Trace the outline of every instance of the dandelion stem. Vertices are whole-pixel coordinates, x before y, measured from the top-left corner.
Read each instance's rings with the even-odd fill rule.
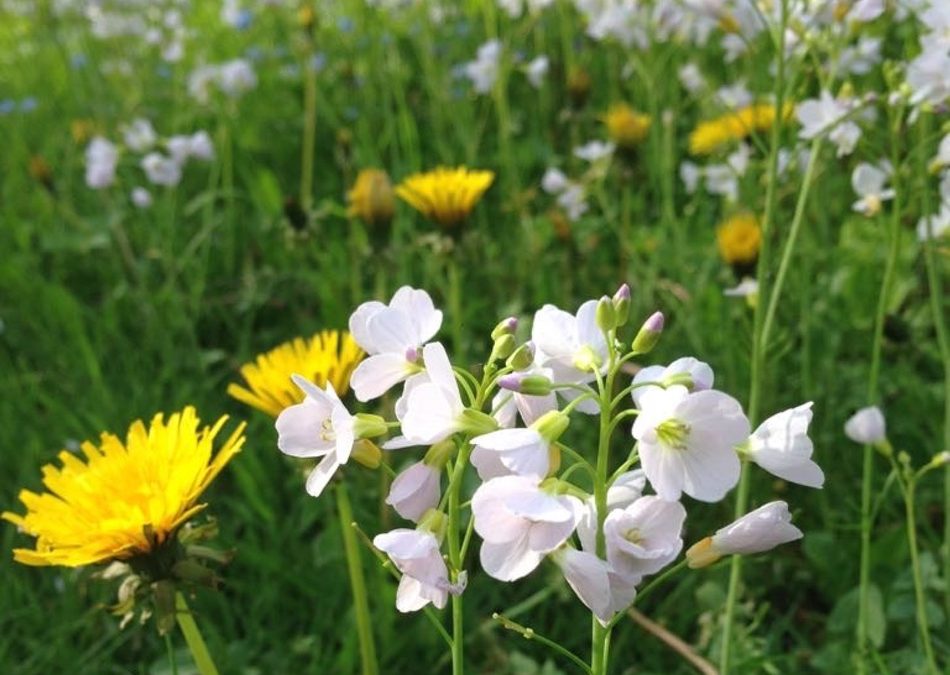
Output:
[[[363,675],[376,675],[378,668],[374,639],[371,622],[365,579],[356,534],[350,523],[354,522],[352,508],[345,482],[341,481],[336,485],[336,501],[354,605]]]
[[[218,671],[211,657],[203,638],[185,599],[184,595],[180,592],[176,592],[176,617],[178,625],[190,650],[196,666],[200,675],[218,675]]]

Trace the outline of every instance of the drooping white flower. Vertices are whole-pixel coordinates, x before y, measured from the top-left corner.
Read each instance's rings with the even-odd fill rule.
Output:
[[[551,444],[561,435],[568,425],[568,415],[552,410],[527,428],[502,429],[472,438],[473,450],[471,454],[471,461],[483,481],[506,475],[515,475],[533,477],[539,480],[547,476],[550,469]]]
[[[667,501],[655,496],[644,496],[622,509],[616,509],[608,513],[604,523],[604,531],[608,561],[613,569],[628,578],[639,578],[656,573],[675,559],[683,547],[681,534],[686,512],[678,501]]]
[[[388,555],[402,575],[397,591],[396,606],[400,612],[410,612],[420,610],[431,602],[438,609],[445,607],[449,593],[458,594],[464,589],[460,586],[455,586],[448,580],[448,571],[435,535],[428,531],[400,528],[376,536],[373,540],[374,546]]]
[[[144,157],[141,161],[141,167],[145,173],[149,181],[157,185],[169,186],[169,187],[177,185],[181,181],[182,173],[181,166],[172,158],[157,152],[151,152]]]
[[[854,442],[864,444],[876,444],[886,440],[886,422],[881,409],[876,406],[869,406],[859,410],[847,420],[844,429],[846,436]]]
[[[539,565],[544,556],[560,547],[574,531],[581,503],[575,497],[549,494],[543,491],[535,478],[516,476],[504,476],[484,482],[474,493],[472,504],[475,531],[484,539],[479,553],[482,567],[491,577],[504,581],[513,581],[527,575]]]
[[[339,467],[348,462],[356,439],[355,417],[351,415],[337,395],[331,383],[327,381],[326,390],[321,389],[302,376],[295,374],[291,378],[306,396],[302,402],[285,408],[279,415],[275,424],[278,435],[278,448],[285,454],[301,458],[324,457],[310,474],[306,483],[306,492],[315,497],[319,497]]]
[[[938,105],[950,98],[950,53],[949,49],[932,46],[928,49],[926,43],[923,51],[907,65],[907,83],[911,90],[911,102],[916,105],[927,103]]]
[[[690,567],[697,568],[711,564],[723,556],[733,554],[746,555],[767,551],[779,545],[802,538],[803,534],[798,528],[791,524],[791,516],[786,503],[781,500],[767,504],[743,516],[731,524],[719,530],[711,537],[706,537],[688,550],[686,556]]]
[[[123,128],[123,140],[126,146],[134,152],[141,153],[148,151],[154,146],[157,140],[157,136],[150,121],[142,118],[134,119],[130,124]]]
[[[654,365],[643,368],[635,375],[632,384],[631,396],[635,405],[639,408],[641,399],[648,391],[660,389],[659,385],[646,384],[653,382],[671,384],[682,384],[692,391],[701,391],[711,389],[714,384],[715,378],[713,370],[708,364],[693,357],[682,357],[675,360],[666,366]]]
[[[770,473],[791,482],[815,488],[822,488],[824,481],[824,475],[821,469],[811,458],[813,451],[813,444],[808,435],[808,428],[812,418],[812,401],[772,416],[763,422],[753,433],[748,442],[747,455],[751,460]]]
[[[883,168],[863,162],[857,165],[852,174],[852,185],[856,193],[861,198],[852,205],[852,209],[869,217],[879,214],[883,202],[895,198],[895,190],[885,187],[890,172],[885,169],[890,167]]]
[[[560,170],[554,167],[549,167],[543,176],[541,183],[542,189],[550,194],[558,194],[567,189],[570,183],[566,175]]]
[[[700,501],[714,502],[722,498],[738,481],[741,466],[734,447],[749,437],[750,425],[738,401],[720,391],[711,390],[690,393],[685,386],[677,385],[668,388],[651,390],[640,398],[640,413],[634,422],[632,434],[638,440],[642,467],[649,481],[660,497],[669,501],[679,500],[682,491]]]
[[[530,84],[536,89],[540,89],[549,70],[549,60],[547,56],[542,55],[531,60],[525,67],[525,74]]]
[[[745,277],[737,286],[723,290],[723,295],[730,297],[743,297],[747,298],[755,296],[758,294],[758,283],[756,279]]]
[[[427,511],[436,507],[440,498],[440,470],[424,461],[420,461],[411,465],[397,475],[391,484],[386,503],[392,506],[400,516],[406,519],[418,522]]]
[[[404,285],[395,293],[388,306],[378,301],[365,302],[358,307],[349,319],[349,329],[357,343],[369,356],[358,365],[351,378],[351,385],[358,400],[367,401],[379,397],[392,387],[420,370],[417,362],[421,347],[437,333],[442,324],[442,312],[436,309],[428,293]]]
[[[94,137],[85,150],[86,167],[85,178],[87,186],[93,189],[102,189],[110,186],[114,182],[116,169],[118,161],[118,151],[114,145],[103,137]]]
[[[551,556],[560,569],[569,585],[585,606],[603,622],[608,622],[612,615],[612,599],[609,573],[610,569],[607,563],[590,552],[577,550],[569,546],[556,550]]]

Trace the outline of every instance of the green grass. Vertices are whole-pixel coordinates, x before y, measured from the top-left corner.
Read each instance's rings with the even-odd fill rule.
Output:
[[[338,526],[331,500],[306,497],[299,474],[279,455],[271,422],[224,395],[240,364],[283,340],[323,328],[344,327],[354,305],[371,297],[385,299],[402,283],[428,289],[447,315],[441,336],[457,359],[474,364],[490,350],[489,330],[506,314],[528,315],[546,301],[568,308],[630,282],[636,323],[658,308],[668,316],[667,330],[651,363],[694,354],[715,367],[717,386],[743,400],[748,392],[752,313],[743,301],[721,295],[736,279],[716,254],[714,226],[725,212],[716,197],[686,194],[668,172],[686,158],[686,136],[695,122],[713,109],[711,101],[690,100],[675,81],[677,66],[694,59],[724,85],[743,75],[754,92],[767,93],[772,85],[762,63],[748,57],[727,71],[715,49],[697,54],[671,44],[640,55],[586,41],[576,17],[563,6],[519,23],[487,13],[488,3],[468,2],[462,18],[434,28],[418,10],[395,20],[350,1],[333,10],[356,21],[353,32],[341,32],[332,11],[321,16],[314,41],[328,61],[318,80],[314,218],[300,231],[283,217],[283,199],[298,194],[303,95],[300,80],[281,77],[281,67],[307,58],[304,37],[291,11],[265,10],[245,34],[224,28],[203,2],[189,21],[200,31],[186,61],[163,75],[156,55],[137,44],[96,43],[76,20],[20,19],[0,13],[0,97],[37,97],[37,110],[0,116],[0,453],[0,507],[18,511],[17,490],[40,487],[39,468],[63,448],[106,430],[122,432],[131,420],[195,404],[206,421],[224,413],[249,421],[247,445],[207,495],[225,546],[238,550],[220,592],[202,591],[191,602],[222,673],[356,673],[359,656]],[[858,575],[861,450],[841,433],[844,420],[865,401],[874,313],[887,249],[885,221],[851,213],[850,167],[825,150],[767,355],[763,407],[766,414],[813,399],[816,458],[828,475],[825,490],[814,491],[753,475],[752,504],[786,498],[806,539],[745,564],[734,672],[846,672],[851,669]],[[15,566],[8,551],[28,541],[7,524],[0,536],[0,671],[20,673],[169,673],[165,647],[152,626],[121,630],[101,605],[113,601],[106,586],[85,572]],[[921,251],[912,234],[924,184],[910,173],[896,294],[888,307],[880,387],[891,438],[920,465],[941,448],[943,374]],[[472,672],[529,672],[516,651],[541,664],[550,658],[542,647],[492,625],[490,617],[549,587],[552,595],[516,619],[586,655],[589,639],[587,614],[549,564],[514,586],[494,582],[471,562],[466,604]],[[83,185],[82,149],[70,138],[69,121],[89,117],[111,138],[134,115],[148,116],[162,135],[205,128],[216,138],[217,163],[191,165],[177,190],[154,189],[155,207],[140,213],[128,204],[127,189],[144,180],[125,158],[118,187],[97,194]],[[494,169],[497,182],[468,221],[448,238],[401,203],[390,229],[375,232],[345,216],[343,195],[360,167],[385,167],[396,180],[439,162]],[[672,111],[672,155],[656,118],[650,137],[633,158],[615,159],[589,212],[563,240],[547,215],[552,200],[538,188],[545,166],[557,162],[573,176],[583,168],[570,154],[574,144],[605,135],[598,116],[618,99],[650,112]],[[919,661],[902,507],[896,492],[884,499],[873,537],[873,623],[881,659],[893,673],[913,672]],[[715,661],[729,565],[686,574],[640,608]],[[443,646],[422,615],[397,615],[392,579],[366,554],[370,593],[382,673],[415,672],[421,663],[447,670]],[[536,93],[518,72],[503,71],[507,113],[490,97],[476,97],[450,72],[485,40],[490,25],[513,50],[549,53],[553,66],[543,91]],[[947,662],[942,478],[932,475],[918,490],[919,530],[937,657]],[[261,84],[238,103],[201,108],[186,98],[184,80],[200,55],[213,62],[235,57],[253,45],[266,53],[256,67]],[[620,624],[613,643],[614,672],[691,673],[679,656],[631,624]],[[347,470],[358,520],[370,535],[396,524],[393,514],[381,516],[378,475]],[[694,542],[733,518],[730,501],[690,510],[685,539]],[[590,71],[594,83],[586,106],[570,108],[564,83],[569,59]],[[762,210],[765,155],[758,151],[742,189],[744,207]],[[776,241],[784,239],[798,188],[797,178],[780,186]],[[873,161],[888,138],[881,124],[869,126],[856,157]],[[39,154],[52,167],[53,193],[32,180],[26,167]],[[100,74],[101,65],[126,53],[135,70],[128,80]],[[622,78],[616,65],[640,57],[652,79]],[[798,100],[817,91],[807,63],[792,94]],[[460,278],[461,306],[450,306],[450,268]],[[174,636],[182,674],[191,666],[180,635]],[[882,86],[879,74],[855,81],[862,90]],[[69,64],[76,52],[88,60],[79,70]],[[879,29],[898,41],[900,32],[885,24]],[[875,492],[887,473],[879,463]],[[392,456],[397,465],[416,455]]]

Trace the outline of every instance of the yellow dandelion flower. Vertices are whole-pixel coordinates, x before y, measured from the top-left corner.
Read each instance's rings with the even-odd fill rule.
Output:
[[[718,250],[723,260],[730,265],[746,265],[754,263],[757,258],[761,243],[761,230],[758,219],[754,214],[743,212],[730,217],[717,227],[716,233]]]
[[[71,121],[70,126],[70,132],[76,145],[84,145],[95,134],[97,125],[93,120],[80,118]]]
[[[726,144],[744,139],[753,134],[769,130],[775,122],[777,114],[776,107],[768,102],[749,105],[716,118],[699,123],[691,133],[689,139],[689,152],[694,155],[710,154]],[[791,103],[783,105],[783,119],[789,119],[794,109]]]
[[[392,184],[386,172],[378,169],[365,169],[360,171],[352,188],[347,194],[348,208],[348,215],[358,217],[369,225],[386,224],[391,220],[394,214],[395,208]]]
[[[164,420],[162,414],[155,415],[148,427],[139,419],[130,426],[124,445],[119,437],[103,432],[98,446],[89,441],[80,446],[86,461],[65,450],[58,455],[62,468],[49,463],[42,468],[43,482],[48,491],[40,494],[23,489],[18,496],[27,510],[25,516],[6,512],[2,516],[36,539],[35,549],[15,549],[15,561],[32,566],[60,565],[74,567],[130,558],[154,551],[169,539],[179,527],[205,507],[197,501],[207,487],[244,443],[244,423],[239,426],[212,458],[214,439],[228,418],[223,416],[211,427],[200,428],[195,409],[190,406]]]
[[[619,103],[610,107],[603,119],[609,137],[619,148],[631,149],[643,141],[646,137],[651,125],[651,116],[639,113],[626,103]]]
[[[350,375],[365,355],[351,335],[346,331],[325,330],[308,339],[296,338],[258,356],[255,361],[241,367],[240,372],[248,387],[233,383],[228,386],[227,393],[234,398],[274,417],[278,416],[282,410],[303,400],[304,395],[292,381],[290,376],[296,373],[302,375],[319,386],[324,388],[329,381],[341,398],[348,391]]]
[[[396,189],[397,195],[428,218],[443,226],[453,226],[466,218],[494,180],[494,172],[482,170],[470,170],[465,167],[452,168],[438,167],[432,171],[414,174],[405,179]]]

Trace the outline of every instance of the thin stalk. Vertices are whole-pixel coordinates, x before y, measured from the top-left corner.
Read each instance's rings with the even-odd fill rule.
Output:
[[[767,344],[764,331],[766,314],[765,300],[768,296],[767,287],[770,262],[771,244],[770,240],[776,217],[778,202],[777,194],[778,154],[780,149],[786,81],[785,36],[788,13],[787,0],[781,0],[779,27],[775,36],[777,63],[774,93],[777,113],[771,130],[766,192],[766,205],[762,226],[762,240],[757,267],[757,277],[760,301],[756,304],[751,355],[748,415],[751,423],[755,424],[759,415],[762,379]],[[742,556],[734,556],[730,564],[730,575],[723,624],[719,671],[724,675],[728,675],[735,610],[741,578]],[[750,487],[749,468],[743,463],[737,491],[735,509],[736,518],[740,517],[747,511]],[[786,256],[790,256],[791,246],[786,246]],[[810,182],[810,175],[805,176],[805,186]]]
[[[461,486],[465,468],[468,463],[468,457],[471,451],[471,444],[466,442],[461,449],[455,465],[449,487],[448,510],[449,522],[447,536],[450,562],[453,574],[453,582],[457,582],[462,566],[462,546],[459,538],[461,507]],[[462,593],[452,595],[452,675],[464,675],[464,618]]]
[[[867,392],[867,400],[869,404],[876,402],[879,396],[879,382],[885,317],[895,278],[901,238],[901,212],[903,189],[898,184],[899,173],[895,170],[893,180],[895,195],[889,231],[890,245],[876,311]],[[874,450],[871,445],[866,445],[863,450],[861,507],[861,548],[859,574],[859,605],[856,637],[862,671],[867,671],[868,611],[870,600],[870,587],[872,508]],[[898,161],[900,139],[892,119],[891,130],[892,162]],[[894,162],[893,167],[900,166]]]
[[[926,597],[923,582],[916,537],[915,496],[915,481],[911,479],[905,489],[905,505],[908,545],[911,557],[912,569],[915,593],[917,621],[920,638],[923,645],[927,663],[927,670],[930,675],[939,675],[931,640],[926,608]]]
[[[198,627],[182,593],[176,591],[176,620],[190,650],[196,666],[200,675],[218,675],[218,671],[212,659]]]
[[[592,672],[590,667],[577,656],[559,644],[555,641],[537,633],[531,628],[526,627],[498,613],[494,613],[492,618],[500,623],[504,628],[520,633],[525,639],[534,640],[545,645],[574,663],[584,672],[589,674]]]
[[[354,606],[363,675],[377,675],[378,666],[364,573],[356,534],[352,526],[354,519],[352,509],[345,482],[341,481],[336,485],[336,500]]]

